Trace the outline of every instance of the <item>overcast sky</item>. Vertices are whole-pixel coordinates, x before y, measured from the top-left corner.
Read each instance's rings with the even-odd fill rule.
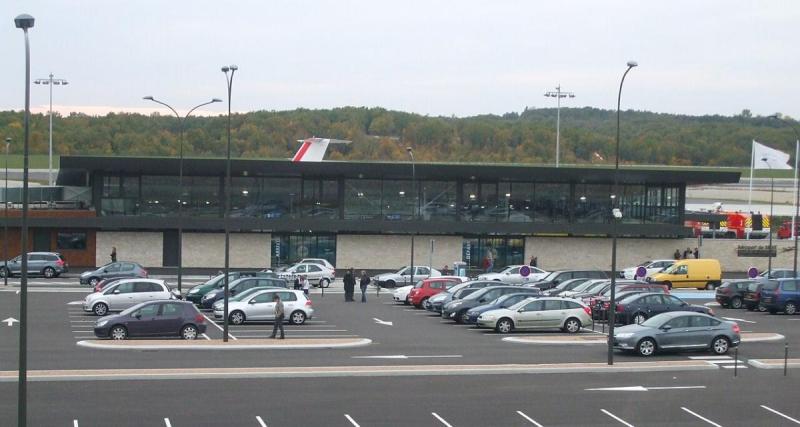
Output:
[[[555,106],[555,100],[542,95],[558,84],[577,95],[563,106],[615,109],[617,85],[629,59],[641,65],[628,75],[623,96],[623,108],[695,115],[712,114],[734,115],[746,108],[761,116],[779,112],[800,118],[800,86],[794,83],[799,73],[800,1],[475,1],[457,0],[350,1],[72,0],[3,0],[0,4],[0,52],[5,64],[0,70],[0,110],[24,108],[24,45],[22,32],[14,27],[13,17],[26,12],[37,18],[31,33],[32,79],[46,77],[50,72],[69,81],[69,86],[55,88],[54,103],[59,111],[151,111],[143,95],[153,95],[182,110],[215,97],[226,99],[226,84],[220,66],[238,64],[232,96],[234,111],[371,106],[435,115],[462,116]],[[32,85],[32,104],[35,111],[47,110],[48,88]],[[226,106],[217,103],[209,112],[222,112]]]

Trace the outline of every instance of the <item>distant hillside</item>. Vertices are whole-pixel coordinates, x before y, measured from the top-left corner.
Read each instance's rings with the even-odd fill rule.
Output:
[[[352,145],[331,147],[327,159],[378,160],[407,160],[405,146],[414,146],[417,161],[476,162],[554,163],[556,109],[527,109],[523,112],[462,118],[432,117],[377,108],[346,107],[326,110],[261,111],[235,115],[233,121],[234,156],[255,158],[290,158],[299,146],[295,140],[317,135],[352,140]],[[746,110],[739,116],[687,116],[634,111],[622,112],[622,163],[710,166],[748,166],[750,161],[750,141],[754,139],[793,154],[795,136],[790,128],[777,120],[752,116]],[[54,119],[54,142],[57,155],[104,154],[174,156],[178,153],[178,120],[166,115],[115,114],[99,117],[73,114]],[[586,108],[561,108],[561,158],[563,163],[613,163],[616,111]],[[225,151],[226,117],[191,117],[186,124],[186,145],[184,149],[187,156],[223,156]],[[21,153],[22,113],[0,112],[0,136],[13,138],[12,153]],[[31,150],[34,155],[48,152],[47,115],[33,115],[32,119]]]

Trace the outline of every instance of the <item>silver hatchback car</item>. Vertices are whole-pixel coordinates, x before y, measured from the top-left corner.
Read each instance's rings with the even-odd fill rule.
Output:
[[[718,319],[714,317],[703,313],[678,311],[663,313],[652,317],[639,324],[626,325],[615,329],[614,338],[614,347],[624,351],[633,351],[644,357],[651,356],[660,350],[709,350],[718,355],[723,355],[732,347],[738,346],[740,342],[740,328],[737,323]]]

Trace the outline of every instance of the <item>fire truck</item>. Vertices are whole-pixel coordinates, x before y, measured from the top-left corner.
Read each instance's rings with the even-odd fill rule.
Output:
[[[709,212],[687,212],[685,225],[692,228],[695,237],[702,235],[704,238],[755,239],[768,238],[770,230],[770,219],[768,215],[739,212],[731,212],[719,210]],[[791,230],[791,225],[787,225],[787,232]]]

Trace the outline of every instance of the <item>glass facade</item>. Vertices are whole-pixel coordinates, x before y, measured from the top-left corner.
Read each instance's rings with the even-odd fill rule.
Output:
[[[266,219],[307,218],[357,220],[406,221],[416,218],[425,221],[448,221],[505,223],[610,224],[613,185],[609,183],[557,182],[525,182],[490,180],[449,181],[423,180],[412,184],[411,180],[331,178],[309,177],[297,178],[275,177],[233,177],[231,217],[252,217]],[[179,191],[177,176],[127,176],[107,175],[97,183],[95,191],[100,193],[100,200],[95,202],[100,216],[118,215],[165,216],[177,215],[178,202],[188,215],[203,217],[222,217],[224,205],[224,179],[220,176],[200,176],[184,177],[183,191]],[[625,184],[620,186],[620,208],[623,213],[622,222],[628,224],[681,224],[682,185]]]
[[[524,238],[496,237],[491,238],[464,238],[462,250],[462,259],[468,266],[471,271],[480,271],[484,272],[493,271],[497,271],[509,265],[524,264]]]
[[[272,267],[278,267],[294,263],[304,258],[324,258],[334,265],[336,261],[336,235],[287,234],[273,234],[272,239],[271,262]]]

